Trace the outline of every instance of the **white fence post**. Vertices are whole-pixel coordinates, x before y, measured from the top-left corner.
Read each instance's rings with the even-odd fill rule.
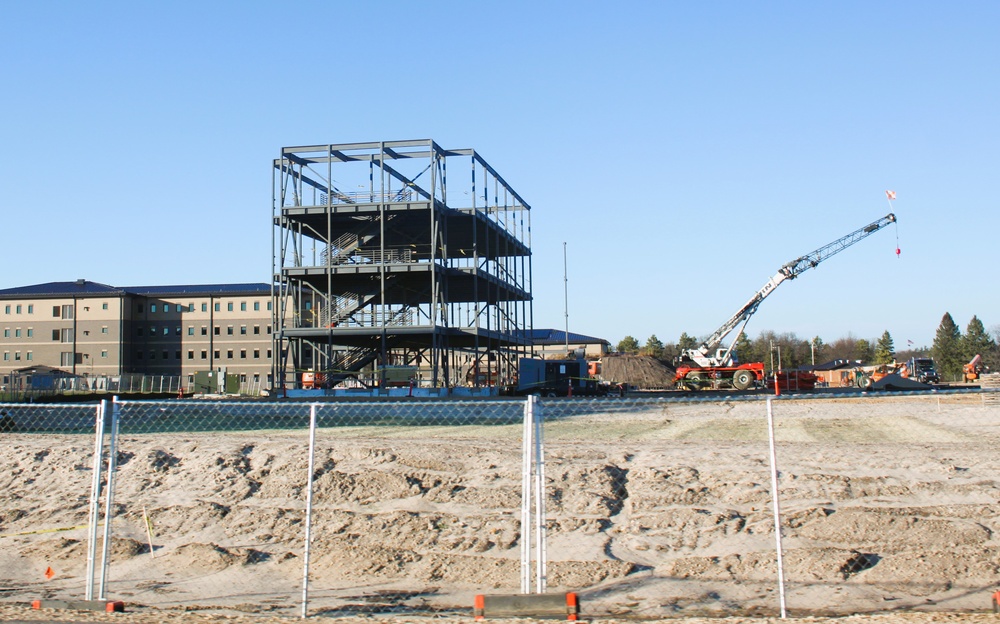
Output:
[[[531,400],[535,432],[534,441],[535,465],[535,479],[536,483],[535,494],[535,529],[536,551],[536,593],[540,594],[546,592],[547,578],[547,556],[545,522],[545,501],[546,497],[544,461],[543,430],[542,424],[543,408],[537,403],[538,397],[532,395]]]
[[[522,493],[521,524],[520,528],[521,538],[521,594],[530,593],[531,583],[530,565],[531,559],[531,510],[532,506],[531,491],[532,486],[531,475],[532,471],[533,407],[535,396],[529,395],[526,399],[524,406],[522,441]]]
[[[309,448],[307,483],[306,492],[307,497],[306,502],[305,533],[304,542],[303,573],[301,618],[307,618],[309,577],[309,569],[311,546],[311,530],[315,452],[315,444],[317,413],[317,404],[311,404],[310,409]]]
[[[541,414],[537,396],[529,395],[525,403],[524,412],[522,451],[521,564],[521,592],[525,594],[532,592],[531,564],[533,543],[535,560],[535,593],[545,593],[547,569],[546,560],[544,459]]]
[[[783,572],[783,554],[781,534],[781,526],[778,483],[778,471],[776,461],[775,441],[773,420],[772,397],[767,397],[767,415],[771,480],[771,487],[775,537],[776,541],[777,567],[780,613],[782,620],[787,616],[786,609],[785,588]]]
[[[117,396],[114,396],[112,404],[111,429],[109,445],[107,487],[104,518],[105,522],[103,536],[103,546],[101,572],[99,590],[99,600],[106,600],[106,579],[109,565],[110,553],[110,544],[112,536],[112,522],[114,514],[114,508],[115,476],[117,464],[117,440],[119,427],[120,407]]]
[[[85,600],[93,600],[95,579],[96,552],[99,514],[99,505],[103,459],[103,442],[107,401],[103,399],[96,409],[95,430],[95,445],[92,464],[92,483],[89,510],[89,522],[88,533],[89,537],[86,576]]]

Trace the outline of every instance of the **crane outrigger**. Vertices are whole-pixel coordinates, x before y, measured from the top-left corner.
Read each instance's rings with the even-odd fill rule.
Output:
[[[763,362],[736,363],[734,349],[748,322],[765,298],[769,295],[785,280],[793,279],[831,257],[896,221],[895,214],[889,214],[816,250],[785,264],[734,314],[707,339],[696,348],[684,350],[675,360],[675,382],[677,386],[686,389],[697,389],[705,387],[732,387],[743,391],[755,384],[762,384],[764,377],[764,366]],[[727,347],[721,346],[724,339],[738,326],[738,331]]]

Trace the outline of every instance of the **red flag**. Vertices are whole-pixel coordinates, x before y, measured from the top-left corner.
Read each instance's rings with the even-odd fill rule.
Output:
[[[896,192],[891,190],[886,190],[885,192],[887,196],[888,200],[892,200],[896,199]]]

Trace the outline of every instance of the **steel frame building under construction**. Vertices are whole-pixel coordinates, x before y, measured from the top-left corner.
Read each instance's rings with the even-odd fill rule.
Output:
[[[444,150],[431,140],[284,147],[273,168],[273,263],[275,326],[274,387],[329,387],[343,382],[367,386],[406,385],[434,387],[502,385],[515,380],[518,358],[530,355],[532,321],[530,207],[483,158],[472,149]]]

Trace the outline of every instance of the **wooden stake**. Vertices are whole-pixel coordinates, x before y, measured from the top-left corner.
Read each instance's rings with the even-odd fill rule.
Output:
[[[151,556],[151,558],[155,558],[155,552],[153,546],[152,539],[152,535],[151,524],[149,520],[145,506],[143,506],[143,518],[145,526],[146,526],[147,538]]]

